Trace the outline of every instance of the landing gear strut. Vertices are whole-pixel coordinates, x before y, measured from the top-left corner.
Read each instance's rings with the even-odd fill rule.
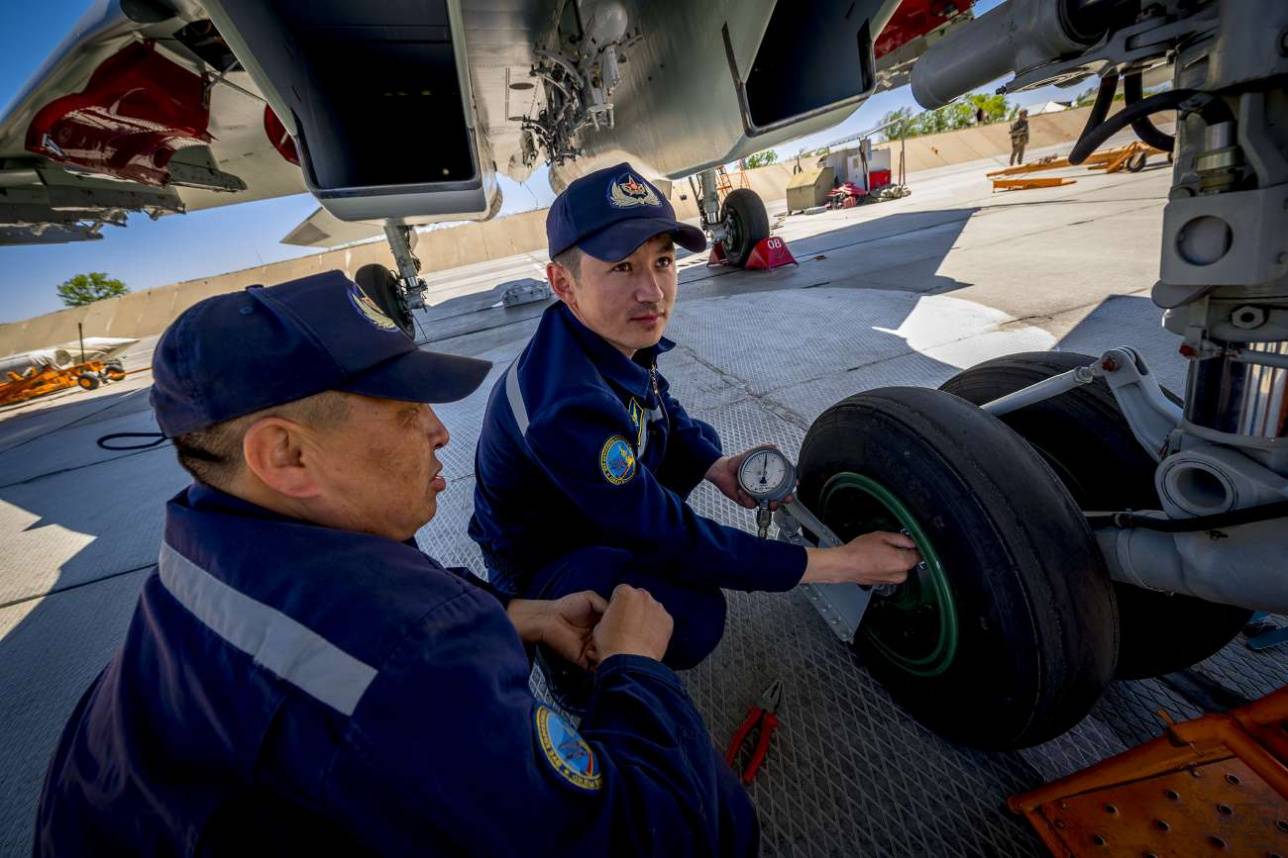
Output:
[[[719,194],[718,175],[715,167],[700,173],[701,189],[699,204],[704,229],[710,233],[713,243],[721,243],[727,263],[739,267],[744,267],[755,246],[770,235],[768,215],[762,199],[756,192],[746,188],[733,189],[728,192],[722,204]]]
[[[416,233],[413,227],[388,221],[384,225],[385,235],[393,256],[397,270],[396,278],[382,266],[368,265],[359,270],[356,278],[366,293],[382,307],[408,337],[414,337],[413,309],[425,309],[424,294],[424,284],[419,275],[421,262],[412,252],[416,242]]]

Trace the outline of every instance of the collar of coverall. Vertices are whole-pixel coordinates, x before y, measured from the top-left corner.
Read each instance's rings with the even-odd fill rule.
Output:
[[[178,494],[174,500],[191,509],[199,511],[226,514],[242,517],[281,521],[293,524],[325,527],[327,526],[278,513],[199,481],[195,481]],[[410,547],[420,550],[419,545],[413,536],[402,542]]]
[[[591,358],[596,367],[604,377],[631,393],[646,398],[651,391],[649,367],[654,365],[657,356],[673,348],[675,343],[664,337],[656,345],[637,351],[633,359],[627,357],[608,341],[581,323],[564,303],[560,302],[553,307],[556,315]]]

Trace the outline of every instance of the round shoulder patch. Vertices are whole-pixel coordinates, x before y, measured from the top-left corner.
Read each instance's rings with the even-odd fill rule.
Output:
[[[534,711],[534,718],[538,740],[546,760],[557,773],[571,784],[581,789],[593,791],[602,789],[602,773],[599,768],[592,749],[572,726],[561,715],[544,705],[537,705]]]
[[[601,449],[600,462],[601,471],[606,479],[614,485],[620,485],[626,483],[634,476],[636,469],[636,453],[624,436],[614,435],[609,437]]]

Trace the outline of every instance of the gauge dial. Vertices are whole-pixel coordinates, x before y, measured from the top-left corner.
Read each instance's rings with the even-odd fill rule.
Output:
[[[738,480],[742,490],[757,500],[779,500],[791,493],[794,488],[795,475],[793,466],[783,453],[774,447],[762,447],[749,452],[739,467]]]

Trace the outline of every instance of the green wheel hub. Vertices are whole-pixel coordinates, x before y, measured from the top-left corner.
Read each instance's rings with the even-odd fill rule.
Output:
[[[835,474],[826,482],[820,494],[818,514],[842,539],[848,541],[864,533],[881,530],[906,532],[915,542],[924,562],[911,572],[906,582],[890,597],[874,597],[858,632],[892,663],[909,674],[925,677],[942,675],[954,661],[958,646],[958,619],[951,588],[939,557],[921,525],[902,502],[882,484],[864,475],[846,471]]]

